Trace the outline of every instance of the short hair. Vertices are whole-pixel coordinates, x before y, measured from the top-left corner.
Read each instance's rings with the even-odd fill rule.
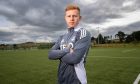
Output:
[[[80,15],[80,9],[77,5],[73,4],[69,4],[69,6],[68,4],[65,10],[65,12],[69,10],[78,10]]]

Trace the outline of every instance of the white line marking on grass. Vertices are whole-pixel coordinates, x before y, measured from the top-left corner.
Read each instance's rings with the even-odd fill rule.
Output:
[[[126,50],[121,51],[124,53],[134,51],[138,49],[128,49]]]
[[[139,74],[133,84],[138,84],[140,80],[140,74]]]

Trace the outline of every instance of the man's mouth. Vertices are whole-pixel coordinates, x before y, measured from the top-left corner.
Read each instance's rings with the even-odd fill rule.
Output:
[[[69,22],[70,24],[74,24],[74,22]]]

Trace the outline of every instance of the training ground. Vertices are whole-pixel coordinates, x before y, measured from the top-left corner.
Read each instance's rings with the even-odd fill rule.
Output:
[[[140,73],[140,48],[136,47],[129,47],[125,48],[94,48],[90,49],[87,59],[86,66],[87,76],[88,80],[88,84],[133,84],[133,83],[137,78]],[[0,53],[0,84],[56,84],[57,80],[57,69],[59,61],[55,60],[52,60],[54,61],[48,59],[48,50],[44,49],[44,50],[33,49],[31,50],[1,50]]]

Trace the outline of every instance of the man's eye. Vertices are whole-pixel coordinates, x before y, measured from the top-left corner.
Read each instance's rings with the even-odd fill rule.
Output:
[[[73,16],[70,15],[66,17],[79,17],[76,15],[71,15]]]
[[[77,15],[73,15],[72,17],[79,17]]]

